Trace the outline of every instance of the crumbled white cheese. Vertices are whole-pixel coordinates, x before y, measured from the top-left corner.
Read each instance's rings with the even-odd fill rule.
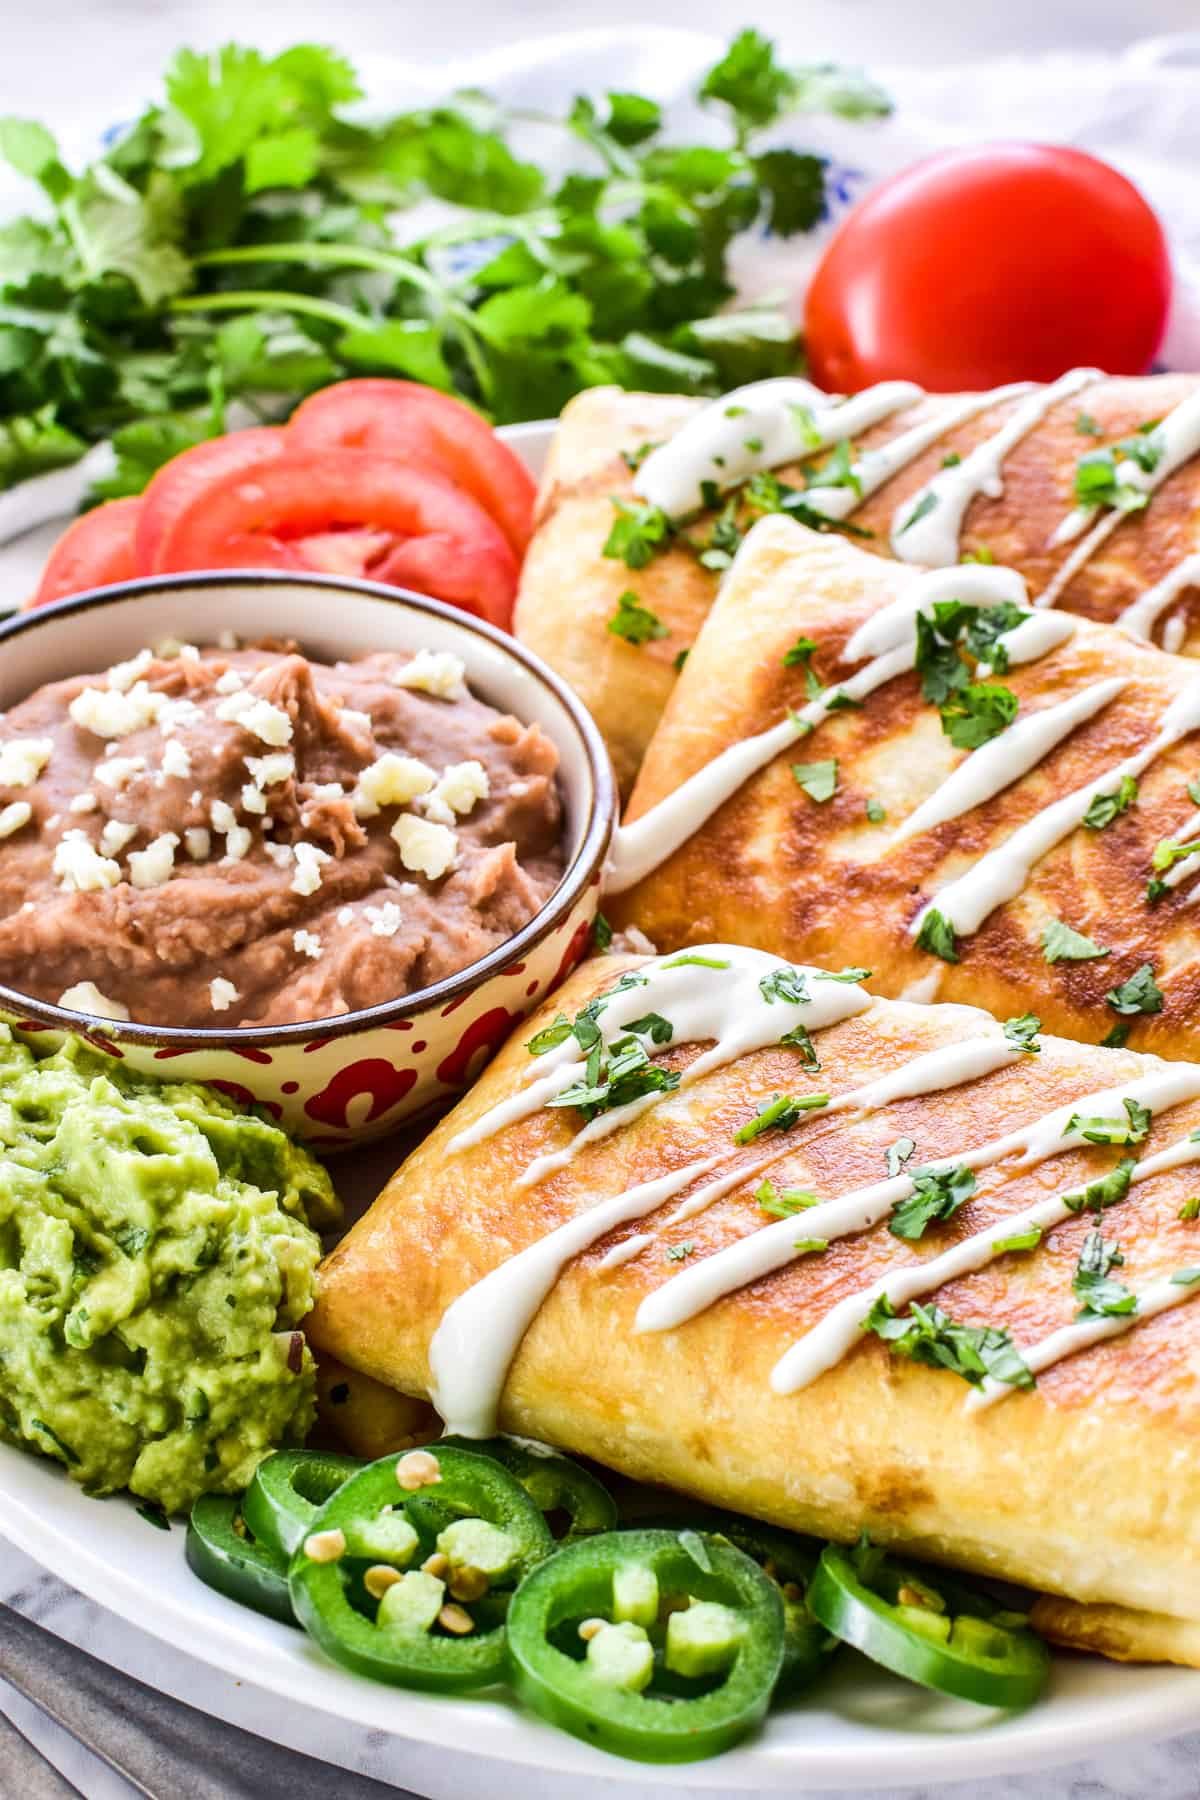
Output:
[[[310,843],[301,840],[294,848],[296,867],[291,884],[291,891],[307,897],[316,892],[322,884],[321,867],[331,859],[329,853]]]
[[[309,797],[315,801],[323,801],[345,797],[345,790],[343,784],[336,781],[312,785]]]
[[[223,800],[213,799],[210,809],[210,818],[213,828],[226,838],[225,860],[240,861],[247,855],[252,843],[251,831],[240,824],[232,807]]]
[[[161,771],[164,776],[181,779],[190,778],[192,771],[190,754],[185,745],[171,737],[165,742],[161,765]]]
[[[290,751],[268,753],[261,757],[248,756],[243,759],[256,788],[263,789],[285,782],[295,773],[295,757]]]
[[[387,901],[381,907],[368,906],[364,909],[365,915],[370,922],[370,928],[373,935],[390,938],[399,928],[403,919],[401,909],[393,902]]]
[[[125,692],[137,681],[154,659],[151,650],[144,648],[132,658],[110,667],[107,672],[107,679],[110,690]]]
[[[244,811],[251,814],[266,815],[266,798],[260,789],[251,784],[245,784],[241,789],[241,804]]]
[[[465,665],[459,657],[449,652],[433,652],[422,648],[411,661],[391,676],[393,684],[401,687],[421,690],[441,698],[456,699],[465,696]]]
[[[15,801],[0,809],[0,839],[7,838],[26,825],[32,817],[32,807],[28,801]]]
[[[291,741],[293,729],[289,715],[263,698],[245,689],[223,699],[216,708],[216,717],[223,722],[233,722],[271,746],[282,747]]]
[[[217,640],[218,647],[226,651],[234,651],[239,648],[240,640],[237,633],[230,628],[224,628],[220,633]]]
[[[229,695],[241,691],[245,686],[245,681],[241,673],[235,669],[229,668],[217,680],[215,684],[216,691],[223,695]]]
[[[50,760],[53,748],[53,740],[49,738],[13,738],[0,745],[0,786],[25,787],[32,785]]]
[[[368,732],[373,729],[373,722],[370,715],[359,710],[343,706],[339,713],[339,722]]]
[[[344,928],[352,922],[354,917],[354,912],[352,906],[344,906],[338,912],[336,916],[336,921],[338,925]]]
[[[360,773],[353,797],[353,806],[356,817],[365,819],[377,816],[384,806],[404,805],[433,789],[437,780],[435,772],[419,759],[391,752],[387,752]]]
[[[211,833],[204,827],[190,827],[184,830],[184,845],[189,858],[197,863],[207,860],[211,853]]]
[[[446,767],[436,786],[420,803],[421,811],[429,818],[442,824],[453,825],[456,815],[463,816],[470,813],[478,801],[488,797],[490,789],[489,778],[485,767],[475,759]]]
[[[55,830],[61,822],[61,814],[55,812],[47,817],[45,824],[47,830]]]
[[[137,834],[139,829],[137,824],[110,818],[104,825],[100,840],[100,850],[105,857],[116,857]]]
[[[176,833],[164,833],[153,839],[143,851],[130,853],[128,861],[132,886],[139,888],[152,888],[163,884],[171,878],[174,865],[174,852],[180,841]]]
[[[203,717],[202,708],[190,699],[183,697],[176,698],[163,697],[158,720],[165,733],[177,729],[180,725],[194,723]]]
[[[391,834],[398,847],[403,866],[434,881],[450,871],[457,862],[457,839],[455,833],[444,826],[411,814],[401,814],[392,827]]]
[[[195,644],[185,643],[180,645],[178,653],[180,659],[186,662],[195,663],[201,661],[201,654],[199,649]]]
[[[240,994],[233,983],[224,978],[213,978],[209,986],[211,1007],[215,1011],[226,1011],[240,998]]]
[[[106,996],[90,981],[82,981],[65,990],[59,997],[57,1004],[71,1010],[117,1021],[127,1021],[130,1017],[129,1011],[123,1004]]]
[[[121,791],[134,777],[146,768],[146,758],[142,756],[122,757],[105,757],[94,769],[94,779],[100,784],[114,791]]]
[[[85,791],[74,795],[68,804],[68,810],[74,814],[86,814],[96,810],[98,805],[98,801],[93,793]]]
[[[119,739],[155,724],[163,711],[165,697],[139,680],[126,692],[108,689],[86,688],[71,702],[68,710],[73,721],[83,729],[103,738]]]
[[[182,642],[177,637],[169,635],[159,640],[154,646],[154,654],[162,660],[169,660],[178,656],[182,649]]]
[[[86,892],[103,890],[115,886],[120,880],[120,869],[116,862],[98,853],[81,829],[66,832],[56,846],[52,866],[61,888],[68,891]]]
[[[263,847],[266,853],[277,866],[282,869],[290,866],[294,859],[294,853],[291,844],[282,843],[264,842]]]
[[[323,946],[320,939],[306,929],[299,929],[293,933],[293,944],[296,951],[313,959],[319,958],[322,953]]]

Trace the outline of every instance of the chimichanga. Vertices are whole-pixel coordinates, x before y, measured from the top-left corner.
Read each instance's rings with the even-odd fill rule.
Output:
[[[922,573],[869,555],[842,539],[770,517],[753,529],[727,578],[649,750],[617,846],[611,918],[639,926],[661,950],[720,936],[809,962],[857,962],[874,970],[873,988],[891,996],[971,1002],[1002,1017],[1034,1007],[1048,1029],[1094,1042],[1116,1035],[1157,1053],[1200,1057],[1200,781],[1200,670],[1114,628],[1054,612],[1022,612],[1023,584],[1013,570],[975,565]]]
[[[1028,1020],[1004,1028],[976,1009],[873,1000],[853,978],[712,944],[684,957],[607,957],[584,964],[408,1160],[323,1266],[309,1334],[318,1348],[412,1395],[430,1395],[451,1428],[478,1434],[502,1426],[596,1458],[618,1471],[791,1527],[849,1541],[861,1533],[947,1563],[1003,1576],[1073,1601],[1138,1611],[1137,1654],[1196,1660],[1200,1605],[1200,1318],[1199,1226],[1188,1203],[1200,1173],[1200,1067],[1036,1036]]]
[[[673,686],[679,654],[693,644],[738,532],[765,507],[785,504],[843,519],[871,551],[930,566],[981,555],[1018,568],[1042,602],[1126,626],[1178,650],[1200,651],[1200,611],[1196,610],[1200,539],[1200,397],[1194,375],[1112,378],[1082,369],[1043,389],[1029,384],[979,395],[924,395],[910,383],[886,383],[840,403],[799,381],[765,382],[716,402],[597,389],[581,393],[565,410],[542,489],[538,528],[525,563],[516,615],[517,634],[570,680],[601,725],[625,791]],[[682,530],[643,544],[644,565],[601,553],[617,516],[613,501],[637,502],[638,493],[674,518],[702,507]],[[626,643],[608,629],[627,590],[660,621],[667,635],[638,644]],[[701,501],[715,489],[735,494],[736,521],[723,520]],[[740,482],[764,466],[783,478],[785,490]],[[1077,491],[1093,495],[1095,509],[1078,507]],[[643,455],[654,444],[670,445],[660,458]]]

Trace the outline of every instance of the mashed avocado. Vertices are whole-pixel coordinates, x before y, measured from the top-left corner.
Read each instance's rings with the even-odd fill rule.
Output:
[[[204,1491],[241,1491],[270,1449],[303,1440],[314,1418],[315,1368],[297,1327],[310,1308],[320,1244],[313,1228],[333,1222],[338,1207],[326,1172],[277,1127],[198,1085],[144,1080],[74,1042],[40,1060],[0,1025],[0,1436],[56,1458],[92,1493],[128,1489],[176,1512]]]

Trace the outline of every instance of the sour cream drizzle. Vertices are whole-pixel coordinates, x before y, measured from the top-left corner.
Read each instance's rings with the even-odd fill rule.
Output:
[[[961,462],[941,469],[916,493],[907,497],[893,515],[890,539],[892,554],[904,561],[938,567],[957,562],[962,526],[968,506],[979,493],[996,499],[1003,495],[1003,461],[1056,404],[1098,379],[1101,372],[1091,369],[1074,369],[1053,383],[1028,394],[995,434],[974,448]],[[998,389],[991,397],[994,403],[1014,396],[1014,389]]]
[[[910,931],[916,937],[927,914],[935,908],[959,936],[975,933],[996,908],[1017,896],[1027,884],[1035,864],[1080,825],[1094,796],[1114,793],[1126,777],[1139,777],[1154,760],[1186,736],[1200,728],[1200,679],[1181,691],[1166,710],[1155,736],[1139,751],[1092,778],[1088,783],[1039,811],[1004,842],[988,852],[962,876],[938,891],[914,919]]]
[[[895,1205],[916,1191],[912,1176],[901,1175],[848,1193],[805,1211],[801,1227],[793,1215],[766,1226],[674,1276],[644,1300],[634,1321],[639,1332],[675,1328],[735,1291],[797,1260],[796,1237],[835,1239],[865,1231],[886,1219]],[[1082,1096],[1014,1133],[922,1165],[937,1171],[960,1165],[979,1171],[1013,1155],[1015,1169],[1029,1168],[1080,1145],[1082,1138],[1066,1126],[1073,1115],[1121,1117],[1124,1098],[1134,1099],[1155,1113],[1200,1095],[1200,1069],[1181,1063],[1132,1083]],[[835,1363],[859,1339],[861,1323],[880,1291],[892,1296],[891,1284],[926,1279],[931,1262],[897,1272],[846,1297],[781,1360],[771,1378],[777,1392],[792,1392]],[[945,1256],[1015,1233],[1029,1220],[1024,1213],[948,1251]],[[947,1275],[915,1288],[914,1293],[930,1291],[951,1278]],[[973,1268],[998,1253],[993,1248]]]
[[[1138,637],[1150,639],[1161,616],[1180,595],[1190,588],[1200,586],[1200,553],[1193,553],[1183,559],[1159,582],[1144,592],[1119,615],[1116,622]]]
[[[898,381],[880,383],[846,399],[832,397],[801,378],[780,377],[739,387],[692,416],[673,437],[646,456],[634,479],[634,492],[672,517],[686,516],[703,506],[702,482],[730,488],[755,473],[802,459],[867,429],[922,398],[922,390],[913,383]],[[853,489],[849,490],[852,506],[858,503]]]

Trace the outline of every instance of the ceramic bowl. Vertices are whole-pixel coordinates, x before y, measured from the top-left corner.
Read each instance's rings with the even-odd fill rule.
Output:
[[[244,639],[292,637],[315,659],[349,659],[377,650],[453,652],[464,660],[468,684],[480,698],[542,728],[558,748],[566,824],[566,873],[546,904],[515,937],[457,974],[417,992],[334,1018],[266,1027],[193,1029],[91,1018],[0,986],[0,1015],[33,1043],[50,1048],[68,1031],[138,1072],[209,1082],[240,1102],[256,1102],[313,1145],[333,1149],[380,1136],[450,1098],[469,1084],[509,1031],[572,969],[588,945],[618,803],[606,751],[587,711],[540,659],[496,629],[434,600],[372,583],[306,575],[238,573],[160,577],[111,587],[25,614],[0,627],[0,708],[10,707],[45,682],[107,667],[166,637],[204,645],[228,628]]]

